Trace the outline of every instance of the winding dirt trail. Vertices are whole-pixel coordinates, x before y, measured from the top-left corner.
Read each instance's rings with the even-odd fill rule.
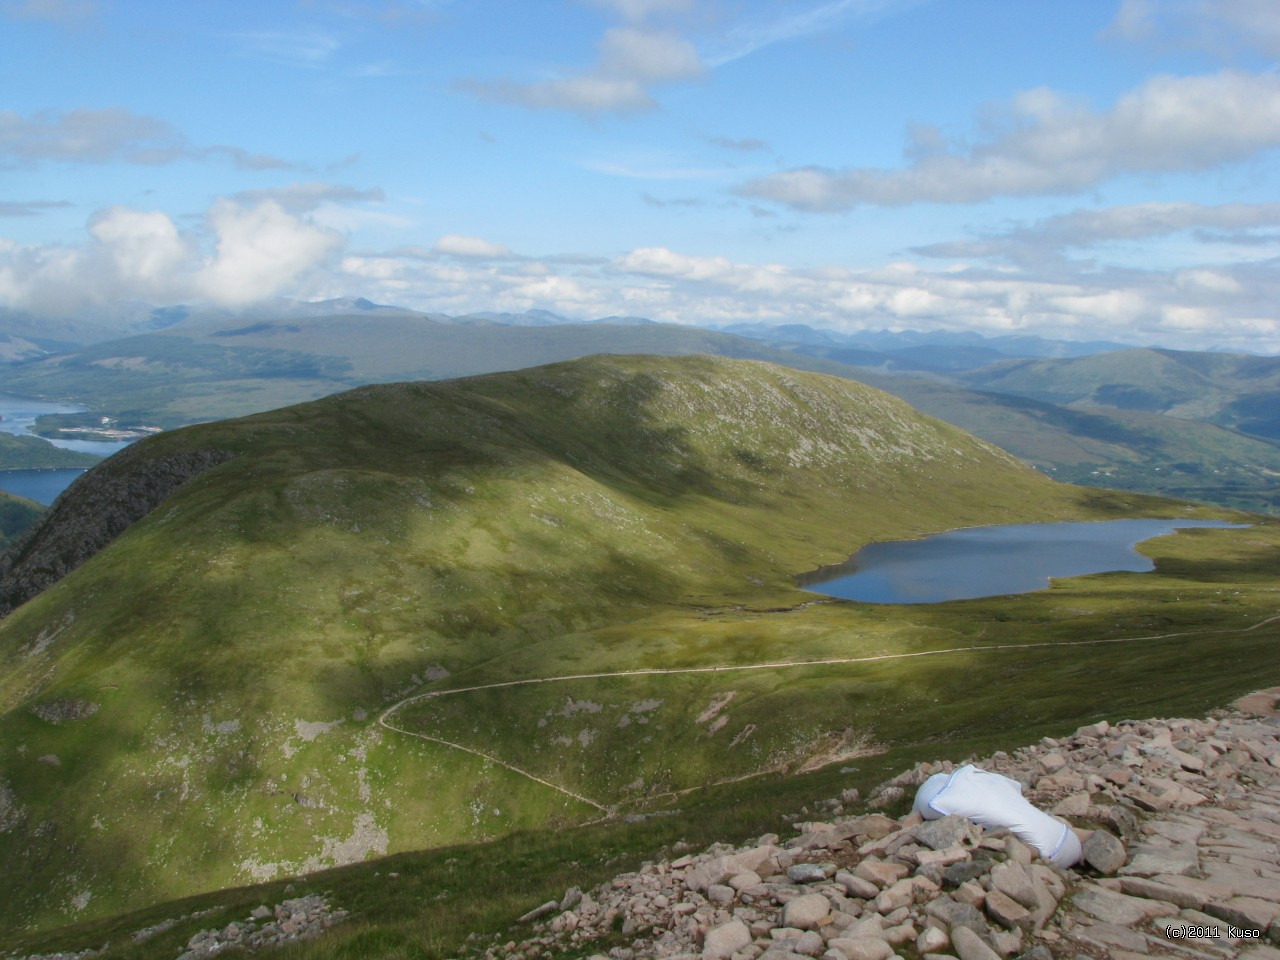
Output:
[[[933,650],[843,658],[829,658],[800,661],[779,661],[742,665],[718,665],[676,668],[649,668],[621,671],[576,674],[506,681],[413,694],[394,703],[380,714],[377,722],[388,730],[456,749],[491,762],[593,807],[607,818],[616,814],[616,806],[608,806],[551,782],[512,764],[464,745],[399,727],[389,722],[392,716],[407,705],[421,701],[470,692],[536,684],[570,682],[583,680],[654,675],[709,673],[795,668],[812,666],[857,664],[977,652],[1040,649],[1157,641],[1185,637],[1248,633],[1269,624],[1280,622],[1280,615],[1274,615],[1246,627],[1207,631],[1186,631],[1129,637],[1032,643],[970,645]],[[707,786],[738,781],[762,774],[752,774],[714,783]],[[699,788],[676,792],[687,793]]]

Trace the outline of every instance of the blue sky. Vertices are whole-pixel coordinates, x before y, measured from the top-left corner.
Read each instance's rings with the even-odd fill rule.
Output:
[[[630,313],[675,322],[803,322],[836,329],[945,329],[1280,353],[1280,71],[1280,5],[1271,0],[346,0],[152,2],[146,0],[0,0],[0,307],[88,317],[117,300],[214,304],[248,311],[275,298],[353,296],[445,313],[542,308],[578,318]]]

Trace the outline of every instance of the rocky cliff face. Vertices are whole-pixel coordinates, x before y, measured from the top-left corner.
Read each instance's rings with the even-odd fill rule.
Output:
[[[148,457],[142,445],[128,448],[77,479],[22,538],[0,557],[0,616],[4,616],[84,563],[129,527],[165,501],[177,488],[211,467],[231,459],[231,452],[215,449],[186,451],[159,457]]]

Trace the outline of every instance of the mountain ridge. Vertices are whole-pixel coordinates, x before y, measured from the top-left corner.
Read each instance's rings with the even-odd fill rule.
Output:
[[[594,353],[706,353],[758,359],[871,383],[983,437],[1064,480],[1195,498],[1239,508],[1273,510],[1280,506],[1272,479],[1280,469],[1275,409],[1280,409],[1280,394],[1267,385],[1274,358],[1138,350],[1134,354],[1174,371],[1161,382],[1184,395],[1195,382],[1204,418],[1191,422],[1160,412],[1170,405],[1154,402],[1165,388],[1133,383],[1120,352],[1057,360],[1013,358],[987,363],[1006,341],[959,334],[938,338],[906,332],[866,334],[867,350],[850,345],[860,338],[823,331],[815,346],[816,331],[803,325],[748,331],[755,339],[688,326],[645,323],[638,318],[615,318],[626,322],[560,323],[558,315],[477,315],[455,318],[333,300],[288,311],[259,311],[230,316],[190,314],[179,323],[6,368],[11,388],[43,397],[74,398],[104,416],[168,428],[217,417],[240,416],[334,393],[363,383],[460,376],[551,362]],[[1071,385],[1071,369],[1108,368],[1087,391]],[[347,313],[325,316],[322,312],[344,303]],[[1016,371],[1028,370],[1029,383],[1017,383]],[[1196,412],[1185,406],[1173,412],[1181,416]],[[1045,398],[1057,379],[1063,388]]]

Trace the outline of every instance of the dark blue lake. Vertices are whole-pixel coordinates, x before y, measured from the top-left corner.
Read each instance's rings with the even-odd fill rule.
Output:
[[[1048,588],[1049,579],[1115,571],[1145,572],[1155,568],[1151,560],[1133,550],[1137,543],[1181,529],[1194,527],[1237,528],[1248,526],[1210,520],[1130,519],[1098,522],[1071,522],[992,526],[956,530],[916,540],[868,544],[843,564],[823,568],[797,577],[798,585],[813,592],[860,602],[894,604],[928,603],[1030,592]]]
[[[85,471],[81,468],[57,468],[55,469],[34,469],[0,470],[0,490],[29,499],[47,506],[77,477]]]
[[[30,469],[0,470],[0,490],[47,505],[85,470],[78,468],[57,468],[53,469]],[[83,412],[85,408],[60,402],[46,401],[0,394],[0,431],[18,436],[29,435],[37,418],[46,414]],[[48,441],[56,447],[107,457],[128,445],[129,441],[89,441],[60,439]]]

